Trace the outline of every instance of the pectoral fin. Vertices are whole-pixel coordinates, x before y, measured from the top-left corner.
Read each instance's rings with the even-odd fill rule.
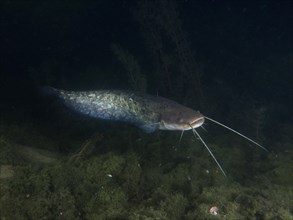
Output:
[[[147,133],[151,133],[158,129],[160,122],[156,122],[158,123],[146,124],[139,126],[139,128],[143,130],[143,131]]]

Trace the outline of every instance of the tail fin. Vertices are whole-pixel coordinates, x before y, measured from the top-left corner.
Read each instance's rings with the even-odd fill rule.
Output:
[[[40,87],[39,90],[41,95],[46,96],[53,96],[57,97],[59,92],[58,91],[58,90],[52,87],[48,86],[42,86],[44,87]]]

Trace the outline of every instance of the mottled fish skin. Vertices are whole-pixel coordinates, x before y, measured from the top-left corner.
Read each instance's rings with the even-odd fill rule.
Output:
[[[64,103],[65,105],[74,110],[85,115],[95,118],[126,122],[139,127],[146,132],[152,132],[157,129],[166,130],[187,130],[191,127],[187,124],[187,129],[177,129],[169,126],[167,122],[171,120],[181,122],[183,116],[188,116],[193,117],[194,114],[201,116],[203,116],[198,112],[181,105],[171,100],[165,98],[152,96],[137,92],[118,90],[79,91],[68,91],[51,88],[51,93],[55,93]]]

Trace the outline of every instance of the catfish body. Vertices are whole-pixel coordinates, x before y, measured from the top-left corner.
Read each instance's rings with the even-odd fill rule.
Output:
[[[226,176],[225,172],[207,145],[196,130],[195,128],[199,127],[204,123],[205,118],[237,134],[266,151],[267,149],[253,140],[233,129],[211,118],[204,116],[199,112],[184,106],[174,101],[164,98],[131,91],[115,90],[82,91],[69,91],[61,90],[50,87],[46,87],[42,90],[49,95],[54,95],[58,97],[63,101],[65,105],[78,112],[91,117],[116,121],[123,121],[134,125],[142,129],[146,132],[152,132],[158,129],[163,130],[181,130],[182,132],[186,130],[192,130],[195,138],[199,138],[210,154],[224,175]]]
[[[146,132],[152,132],[158,129],[163,130],[189,130],[189,129],[201,126],[204,121],[204,117],[198,112],[184,106],[174,101],[161,97],[153,96],[137,92],[120,90],[108,90],[86,91],[69,91],[61,90],[50,87],[45,87],[46,93],[55,95],[61,99],[66,106],[82,114],[95,118],[126,122],[134,125],[142,129]]]

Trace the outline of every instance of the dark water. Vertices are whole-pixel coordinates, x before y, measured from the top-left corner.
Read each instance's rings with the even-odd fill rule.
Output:
[[[84,1],[13,1],[3,0],[0,4],[0,188],[0,219],[217,219],[293,219],[293,176],[292,152],[293,132],[292,116],[293,100],[293,29],[292,1],[184,1]],[[269,152],[264,151],[234,134],[210,122],[197,129],[227,173],[225,178],[205,148],[190,132],[185,132],[179,147],[180,132],[164,131],[146,134],[134,127],[124,123],[95,120],[73,113],[53,97],[44,97],[39,92],[39,87],[46,85],[69,90],[125,89],[141,91],[169,98],[196,110],[229,126],[252,138],[267,148]],[[212,207],[218,207],[218,215],[214,216],[209,212]]]

